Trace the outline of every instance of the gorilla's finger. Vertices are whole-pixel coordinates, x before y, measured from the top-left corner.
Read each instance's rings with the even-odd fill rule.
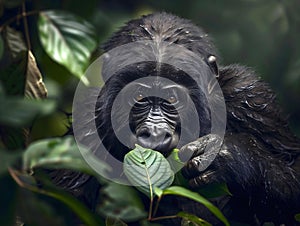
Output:
[[[201,172],[200,170],[199,172],[200,164],[201,163],[198,158],[194,158],[192,159],[186,163],[186,164],[181,170],[183,176],[188,179],[192,178],[199,175]]]
[[[214,171],[208,171],[204,173],[189,180],[189,184],[191,188],[198,188],[203,186],[209,184],[216,182],[218,182],[218,180],[217,173]]]

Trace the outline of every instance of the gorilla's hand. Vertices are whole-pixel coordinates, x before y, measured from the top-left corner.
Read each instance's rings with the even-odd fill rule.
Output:
[[[184,146],[180,149],[179,156],[182,161],[187,160],[188,155],[190,159],[183,168],[182,171],[183,176],[189,180],[189,185],[193,188],[197,188],[207,184],[224,182],[228,184],[243,182],[248,177],[254,175],[248,170],[252,168],[251,165],[252,160],[248,158],[244,148],[239,148],[230,142],[225,142],[217,135],[213,134],[209,134],[198,139]],[[225,141],[233,140],[226,137]],[[241,172],[239,171],[244,171],[247,173]]]

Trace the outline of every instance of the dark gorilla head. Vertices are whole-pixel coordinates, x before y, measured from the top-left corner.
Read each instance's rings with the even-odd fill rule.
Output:
[[[159,151],[166,156],[175,148],[192,141],[210,132],[211,123],[210,120],[210,113],[206,97],[195,81],[183,71],[171,65],[155,62],[141,62],[127,66],[116,73],[107,80],[98,97],[96,108],[96,124],[98,133],[105,147],[113,156],[122,161],[125,155],[129,150],[133,149],[136,144]],[[196,124],[200,126],[195,132],[191,127]],[[185,119],[185,127],[181,126],[182,119]],[[193,121],[196,114],[198,122]],[[185,134],[184,138],[180,138],[181,134]]]
[[[144,17],[140,19],[131,21],[124,27],[114,34],[110,40],[103,46],[106,56],[103,61],[102,73],[105,83],[99,94],[95,110],[95,118],[97,131],[105,147],[113,156],[122,161],[126,153],[133,148],[136,144],[159,151],[166,156],[176,147],[180,147],[202,136],[211,132],[211,115],[207,97],[209,86],[209,79],[214,78],[218,73],[214,48],[207,36],[201,29],[192,25],[189,21],[167,14],[161,14]],[[118,47],[122,47],[120,51],[115,51]],[[133,45],[127,44],[138,43]]]

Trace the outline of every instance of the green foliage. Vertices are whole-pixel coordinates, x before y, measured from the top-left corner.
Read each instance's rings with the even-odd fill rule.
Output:
[[[56,138],[44,139],[40,141],[33,142],[27,149],[24,153],[23,158],[23,170],[38,168],[38,167],[51,168],[72,169],[84,172],[90,172],[90,169],[82,157],[78,147],[73,137],[70,136],[62,138]]]
[[[143,148],[140,146],[136,145],[136,148],[125,155],[123,167],[125,174],[132,184],[133,185],[146,194],[152,197],[153,193],[153,188],[156,187],[162,189],[166,188],[171,185],[174,179],[174,172],[172,171],[168,161],[164,157],[161,153],[148,149]]]
[[[161,153],[136,145],[136,148],[125,155],[124,162],[124,172],[133,185],[143,192],[151,197],[149,218],[152,214],[153,194],[157,195],[160,199],[166,195],[175,195],[185,197],[200,203],[206,207],[218,218],[226,225],[230,225],[227,220],[217,207],[216,207],[205,198],[198,193],[190,191],[191,190],[178,186],[173,186],[169,187],[172,183],[174,179],[174,174],[168,162]],[[181,212],[176,215],[182,217],[185,223],[191,222],[197,225],[202,225],[206,226],[210,224],[204,220],[194,215]],[[173,156],[176,161],[180,163],[177,152],[175,149]],[[222,192],[221,195],[226,192],[230,193],[225,185],[224,188],[225,192]]]
[[[183,218],[183,220],[181,224],[181,226],[211,226],[211,224],[204,220],[194,215],[184,212],[180,212],[176,215],[178,216],[182,218]]]
[[[183,166],[184,164],[180,159],[178,155],[179,149],[173,149],[168,158],[168,160],[172,170],[175,172],[179,171]]]
[[[40,141],[33,142],[25,151],[23,155],[23,170],[31,170],[37,168],[64,169],[69,169],[88,174],[93,175],[101,181],[104,179],[101,176],[91,169],[85,160],[88,159],[98,166],[98,170],[105,174],[105,172],[110,170],[110,167],[104,162],[96,159],[90,151],[83,147],[78,145],[75,141],[73,136],[67,136],[60,138],[56,138],[44,139]]]
[[[177,186],[173,186],[168,188],[163,191],[163,195],[176,195],[188,198],[195,201],[200,203],[207,207],[212,213],[226,225],[229,225],[229,222],[227,220],[217,207],[216,207],[210,202],[206,199],[197,193],[195,192],[193,192],[185,188]],[[192,221],[193,218],[190,219]],[[187,216],[184,217],[186,217],[189,219]]]
[[[42,11],[40,15],[38,23],[39,33],[41,42],[46,51],[52,59],[68,68],[75,76],[81,77],[88,65],[92,51],[96,48],[96,43],[95,34],[92,26],[86,21],[67,12],[59,11]]]
[[[31,125],[34,119],[38,116],[47,115],[55,111],[56,105],[55,101],[51,100],[33,100],[11,97],[5,99],[2,95],[2,99],[0,96],[0,105],[2,106],[0,110],[0,124],[3,125],[16,127],[27,126]]]

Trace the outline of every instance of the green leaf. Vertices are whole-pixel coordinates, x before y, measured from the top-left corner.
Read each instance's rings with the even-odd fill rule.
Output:
[[[25,151],[23,157],[23,169],[30,169],[38,167],[50,168],[61,169],[69,169],[94,175],[99,177],[89,166],[84,159],[82,155],[85,155],[85,158],[93,158],[93,154],[87,150],[82,147],[79,151],[77,144],[72,136],[69,136],[61,138],[52,138],[39,141],[32,143]],[[100,161],[96,164],[104,171],[110,169],[105,162],[100,162]]]
[[[178,155],[179,151],[179,149],[173,149],[169,157],[168,156],[168,160],[170,164],[170,165],[174,172],[176,172],[180,170],[184,165],[185,163],[181,161]]]
[[[154,187],[154,194],[158,196],[159,197],[161,197],[163,194],[163,190],[157,187]]]
[[[0,113],[0,124],[3,125],[19,127],[23,126],[30,125],[34,119],[38,116],[50,114],[55,110],[56,106],[56,102],[52,100],[32,100],[20,98],[12,97],[7,98],[0,98],[0,106],[1,104]]]
[[[101,190],[101,195],[102,199],[101,208],[99,208],[100,214],[110,217],[114,219],[119,219],[123,220],[127,222],[134,221],[145,218],[147,214],[144,210],[143,204],[136,190],[131,187],[111,182],[105,188]]]
[[[181,171],[179,171],[175,174],[175,178],[174,181],[172,185],[175,186],[175,185],[187,188],[191,187],[189,185],[188,179],[187,179],[182,175]]]
[[[168,188],[163,191],[163,195],[177,195],[191,199],[202,204],[206,207],[219,219],[226,225],[230,225],[229,224],[227,220],[218,208],[213,205],[213,204],[203,197],[197,193],[195,192],[193,192],[185,188],[177,186],[173,186]]]
[[[174,179],[174,172],[172,171],[169,163],[160,152],[154,151],[150,149],[146,149],[140,146],[136,145],[136,148],[125,155],[123,167],[125,174],[131,183],[144,193],[151,196],[153,195],[153,188],[157,187],[161,189],[164,189],[171,185]]]
[[[25,43],[24,38],[22,33],[8,26],[5,29],[5,36],[8,47],[10,51],[10,53],[13,58],[17,58],[21,52],[27,52],[27,47]]]
[[[42,11],[39,16],[38,25],[40,40],[45,50],[50,57],[57,62],[63,65],[76,76],[81,77],[89,64],[91,53],[97,46],[96,37],[94,29],[88,22],[76,16],[64,11]]]
[[[127,226],[127,224],[122,221],[121,220],[109,217],[107,219],[106,217],[105,225],[108,226]]]
[[[300,213],[295,215],[295,220],[298,222],[300,222]]]
[[[28,54],[26,51],[22,51],[17,54],[15,58],[14,57],[10,57],[6,60],[9,62],[1,68],[0,79],[5,89],[5,93],[9,95],[15,95],[22,96],[24,95],[25,83],[26,78],[25,78],[27,67],[27,60]],[[15,50],[10,50],[10,55]]]
[[[184,212],[181,212],[177,213],[177,215],[178,216],[182,218],[183,218],[183,222],[180,224],[183,226],[188,226],[192,225],[193,226],[193,225],[198,226],[211,226],[211,224],[204,220],[192,214],[191,214]]]

